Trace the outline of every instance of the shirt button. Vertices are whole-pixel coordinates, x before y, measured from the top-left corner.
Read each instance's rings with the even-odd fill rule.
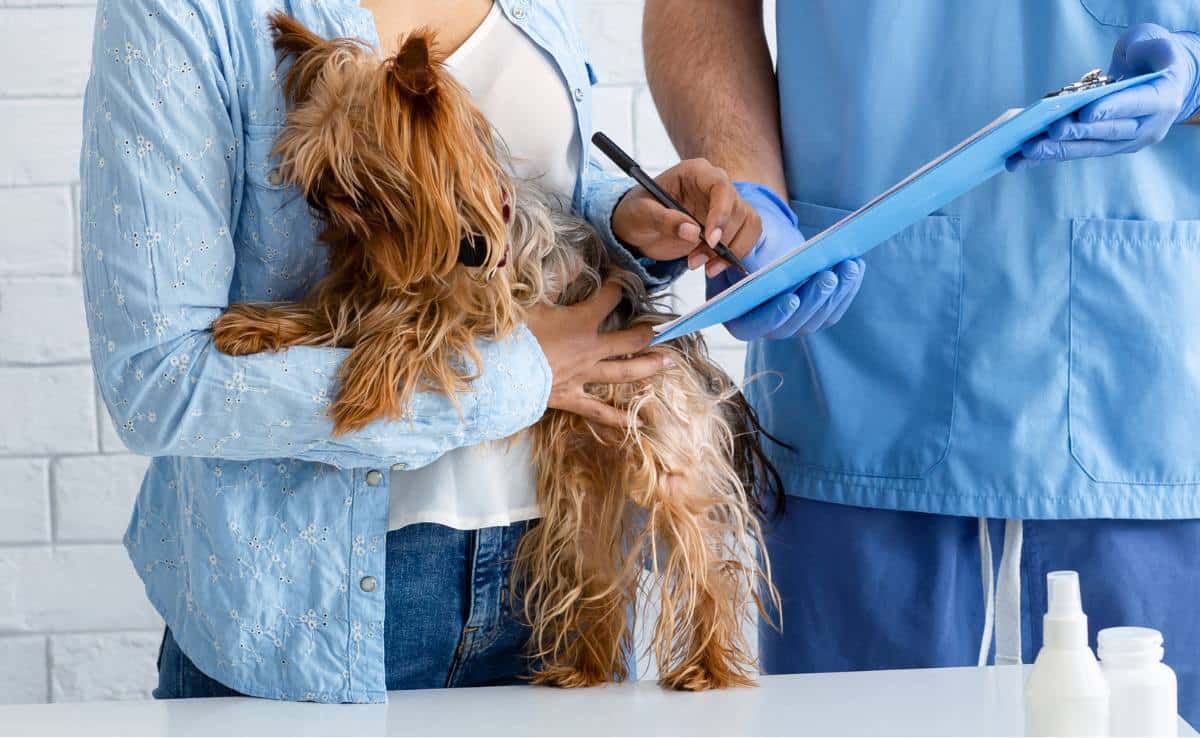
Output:
[[[574,89],[574,97],[576,101],[582,102],[584,98],[584,93],[582,88],[578,87]]]
[[[526,14],[524,6],[519,5],[513,9],[513,17],[518,20],[523,20]]]
[[[369,593],[374,591],[377,585],[377,581],[375,577],[371,576],[364,576],[360,581],[360,587],[363,592]]]
[[[370,470],[365,477],[366,483],[370,486],[374,487],[380,485],[383,479],[383,475],[377,470]]]
[[[278,186],[282,184],[283,180],[281,173],[277,170],[272,170],[268,175],[266,179],[267,183],[272,186]]]
[[[407,465],[404,463],[395,463],[391,468],[392,471],[403,471],[407,469]]]

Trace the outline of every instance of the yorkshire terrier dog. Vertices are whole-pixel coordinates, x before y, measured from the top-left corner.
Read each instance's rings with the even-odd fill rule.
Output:
[[[359,40],[321,38],[284,14],[270,19],[281,63],[290,62],[284,83],[288,119],[274,149],[284,180],[299,190],[325,226],[320,239],[328,248],[328,275],[299,303],[233,304],[212,326],[217,350],[240,355],[304,345],[350,348],[340,370],[338,395],[330,409],[336,434],[356,430],[377,419],[401,419],[417,392],[467,393],[479,362],[474,340],[502,336],[515,329],[534,305],[570,305],[592,296],[607,279],[619,282],[626,298],[604,327],[607,331],[671,318],[634,275],[615,269],[595,231],[506,173],[504,152],[467,93],[443,68],[431,34],[420,30],[404,38],[397,55],[384,60]],[[597,425],[575,414],[551,410],[530,429],[542,517],[521,540],[513,577],[521,613],[532,627],[529,651],[534,682],[569,687],[626,679],[638,606],[660,605],[651,646],[663,686],[691,691],[752,683],[755,666],[742,627],[754,613],[771,620],[780,609],[763,546],[760,520],[770,499],[781,499],[781,481],[761,450],[763,432],[737,387],[709,356],[698,335],[653,349],[671,354],[673,364],[649,380],[589,388],[593,395],[640,420],[626,431]]]

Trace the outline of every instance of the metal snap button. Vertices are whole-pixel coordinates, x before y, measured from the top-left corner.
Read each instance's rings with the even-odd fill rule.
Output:
[[[377,581],[375,577],[371,576],[365,576],[360,581],[360,587],[363,592],[369,593],[374,591],[377,585]]]
[[[267,183],[272,186],[280,186],[283,182],[282,174],[277,170],[272,170],[268,175],[266,179]]]
[[[574,94],[575,100],[581,102],[584,97],[584,92],[582,88],[574,88]]]
[[[524,6],[519,5],[513,9],[513,17],[518,20],[523,20],[526,14]]]
[[[377,470],[371,470],[366,474],[365,479],[366,483],[370,486],[376,486],[380,485],[383,479],[382,473]]]

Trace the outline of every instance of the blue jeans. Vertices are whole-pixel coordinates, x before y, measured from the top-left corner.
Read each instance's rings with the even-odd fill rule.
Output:
[[[763,669],[769,673],[817,672],[975,665],[985,618],[977,519],[846,506],[789,497],[783,515],[768,527],[767,540],[775,581],[783,597],[784,631],[759,630]],[[1022,662],[1031,663],[1042,640],[1042,616],[1046,608],[1045,576],[1050,570],[1071,569],[1079,572],[1092,645],[1099,629],[1119,625],[1142,625],[1163,631],[1167,663],[1178,673],[1180,713],[1193,725],[1200,724],[1200,545],[1200,520],[1025,520],[1020,592]],[[994,568],[1000,564],[1001,521],[990,521]]]
[[[386,681],[388,690],[518,684],[530,670],[524,651],[530,631],[514,614],[509,604],[510,575],[517,542],[531,523],[524,523],[465,532],[434,524],[411,525],[387,534],[386,604],[384,630],[386,657]],[[159,683],[153,694],[159,699],[238,696],[237,692],[203,674],[181,650],[168,629],[165,633],[158,661]]]

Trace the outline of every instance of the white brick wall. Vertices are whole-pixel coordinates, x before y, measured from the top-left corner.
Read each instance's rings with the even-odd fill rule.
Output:
[[[127,454],[110,429],[91,376],[78,266],[77,203],[81,94],[88,70],[94,1],[0,0],[0,224],[0,398],[0,702],[41,702],[145,697],[154,682],[154,659],[161,627],[119,542],[146,460]]]
[[[0,253],[0,703],[143,698],[154,683],[154,660],[160,626],[119,543],[146,460],[127,454],[112,430],[90,375],[78,266],[78,163],[82,89],[88,69],[94,0],[0,0]],[[662,169],[677,161],[645,88],[640,49],[641,0],[580,0],[582,22],[602,84],[596,91],[598,127],[629,146],[648,168]],[[741,375],[741,349],[722,333],[713,332],[715,350],[734,374]],[[693,278],[684,283],[690,305],[702,291],[702,283]]]

